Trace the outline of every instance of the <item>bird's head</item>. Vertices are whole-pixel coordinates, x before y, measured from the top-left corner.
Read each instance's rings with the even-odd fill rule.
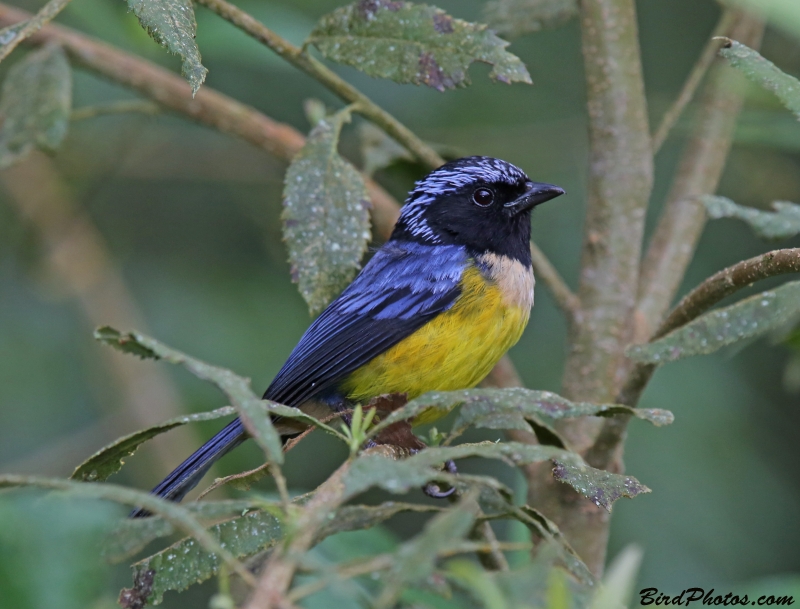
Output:
[[[529,260],[530,220],[531,210],[537,205],[563,194],[565,190],[553,185],[531,181],[521,169],[505,161],[489,157],[473,156],[452,161],[440,167],[418,182],[404,205],[392,238],[415,241],[430,244],[452,244],[465,246],[475,253],[492,252],[523,260]]]

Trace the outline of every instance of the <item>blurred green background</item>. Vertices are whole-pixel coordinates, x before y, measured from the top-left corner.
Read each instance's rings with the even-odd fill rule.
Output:
[[[178,412],[211,410],[225,402],[213,389],[166,365],[119,360],[91,338],[94,324],[140,320],[148,332],[172,346],[250,377],[257,392],[266,387],[311,319],[290,279],[278,221],[284,164],[245,143],[167,115],[128,115],[94,118],[73,123],[64,147],[54,158],[34,157],[37,180],[26,184],[22,168],[0,173],[0,472],[65,476],[84,458],[119,435]],[[739,350],[673,363],[658,372],[641,405],[671,409],[677,420],[667,429],[632,424],[625,457],[628,472],[652,488],[653,493],[615,505],[609,556],[633,541],[645,551],[638,583],[674,594],[693,586],[726,590],[775,575],[800,573],[800,397],[783,383],[789,349],[762,340]],[[344,67],[339,72],[426,139],[472,154],[496,155],[522,166],[534,179],[563,185],[569,195],[540,208],[533,217],[533,237],[574,287],[581,247],[587,165],[587,131],[579,26],[573,23],[518,40],[509,48],[526,62],[535,84],[508,86],[489,82],[485,65],[472,67],[473,86],[445,93],[372,79]],[[198,6],[198,42],[209,73],[207,84],[306,132],[302,101],[314,96],[336,109],[341,104],[311,79],[291,69],[234,28]],[[767,94],[748,87],[746,106],[719,193],[760,208],[777,199],[800,202],[800,125]],[[720,8],[713,0],[642,0],[638,5],[644,69],[653,125],[673,100],[717,20]],[[558,391],[566,346],[565,323],[542,285],[528,330],[511,355],[529,387]],[[75,0],[58,20],[177,70],[178,62],[148,39],[121,1]],[[742,224],[723,219],[708,225],[682,291],[727,265],[769,249]],[[170,435],[143,449],[113,481],[148,489],[219,426],[213,423]],[[245,0],[238,4],[297,44],[318,18],[341,3],[337,0]],[[343,459],[343,449],[320,435],[291,452],[285,472],[293,489],[312,489]],[[659,155],[649,225],[655,221],[691,122],[684,119]],[[84,72],[75,70],[74,106],[131,98],[128,92]],[[770,28],[762,45],[762,53],[789,73],[800,74],[800,41]],[[97,245],[68,282],[62,273],[71,231]],[[38,191],[52,189],[68,220],[54,226],[29,211]],[[420,173],[408,164],[377,175],[400,200]],[[457,17],[480,21],[482,1],[444,0],[436,3]],[[247,446],[224,460],[219,471],[231,472],[259,464],[257,449]],[[342,151],[358,163],[358,118],[343,136]],[[393,524],[400,536],[416,525],[406,517]],[[181,606],[203,590],[188,598],[167,597],[167,606]],[[117,568],[116,583],[127,583],[126,568]],[[512,483],[516,474],[505,468],[498,474]],[[0,76],[22,53],[0,64]],[[107,294],[130,295],[121,304]]]

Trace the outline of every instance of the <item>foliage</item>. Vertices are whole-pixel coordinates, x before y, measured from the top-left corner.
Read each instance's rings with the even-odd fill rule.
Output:
[[[544,29],[557,27],[576,17],[578,13],[578,0],[492,0],[485,5],[484,13],[487,23],[497,32],[510,38],[514,38],[527,34],[537,32]]]
[[[22,159],[36,147],[53,152],[59,147],[67,132],[72,99],[72,80],[71,69],[63,50],[57,46],[47,46],[30,54],[12,68],[5,80],[0,95],[0,116],[4,117],[0,131],[0,168],[5,168]]]
[[[707,196],[703,200],[710,218],[714,219],[725,218],[736,218],[744,221],[751,226],[757,235],[762,239],[775,240],[790,238],[800,233],[800,205],[783,201],[772,202],[773,212],[767,212],[738,205],[729,199],[717,196]]]
[[[371,76],[386,78],[402,83],[424,84],[441,91],[469,84],[468,69],[472,62],[479,61],[493,65],[489,77],[505,83],[520,82],[531,83],[528,71],[518,57],[504,50],[507,44],[484,26],[453,18],[435,7],[396,0],[359,0],[324,17],[308,38],[307,43],[314,44],[326,58],[355,67]]]
[[[337,145],[343,124],[350,121],[350,111],[346,109],[320,120],[309,135],[306,144],[290,164],[285,177],[283,222],[285,239],[288,245],[292,276],[313,314],[319,313],[352,279],[358,269],[370,238],[369,202],[363,179],[358,171],[338,154]]]

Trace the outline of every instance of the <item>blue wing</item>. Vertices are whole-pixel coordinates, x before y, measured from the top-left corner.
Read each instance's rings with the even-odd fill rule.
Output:
[[[352,283],[309,327],[264,395],[268,399],[291,406],[298,406],[317,394],[333,386],[358,368],[411,334],[434,317],[452,306],[460,293],[460,280],[468,259],[466,250],[458,246],[428,246],[410,242],[391,241],[379,250]],[[214,462],[244,441],[248,435],[238,417],[229,424],[180,465],[151,492],[158,496],[177,502],[198,483]],[[148,515],[147,510],[137,509],[130,516],[135,517]]]
[[[432,246],[399,241],[389,243],[379,250],[353,282],[309,327],[264,395],[266,399],[289,405],[296,406],[337,383],[354,371],[414,332],[437,315],[451,307],[460,293],[459,283],[467,261],[466,250],[459,246]]]

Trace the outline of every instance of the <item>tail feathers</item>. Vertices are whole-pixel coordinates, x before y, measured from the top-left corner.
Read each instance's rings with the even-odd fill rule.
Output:
[[[238,418],[229,424],[201,447],[180,465],[152,490],[151,494],[172,501],[179,501],[199,483],[202,478],[216,461],[243,442],[248,437],[241,422]],[[130,514],[131,518],[145,517],[151,514],[147,511],[139,507]]]

